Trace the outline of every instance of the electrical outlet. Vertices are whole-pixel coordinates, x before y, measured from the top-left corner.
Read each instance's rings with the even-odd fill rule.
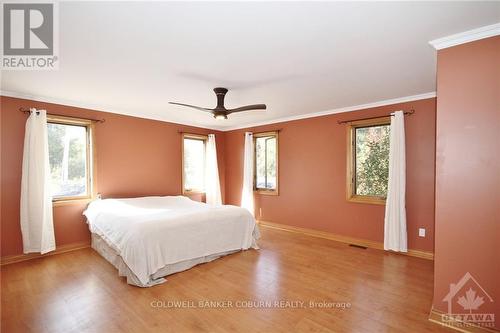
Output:
[[[419,237],[425,237],[426,233],[426,229],[424,228],[419,228]]]

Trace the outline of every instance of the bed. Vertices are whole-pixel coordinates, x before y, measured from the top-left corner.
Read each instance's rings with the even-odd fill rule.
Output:
[[[165,282],[165,276],[188,269],[198,264],[205,263],[235,252],[252,248],[258,249],[256,241],[260,237],[258,228],[252,215],[245,209],[231,205],[213,206],[191,200],[183,196],[164,196],[121,199],[104,199],[91,202],[84,213],[92,235],[92,247],[119,270],[119,275],[127,277],[127,283],[142,287],[149,287]]]

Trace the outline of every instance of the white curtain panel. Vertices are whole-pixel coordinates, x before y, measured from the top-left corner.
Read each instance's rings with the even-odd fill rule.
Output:
[[[406,175],[405,146],[404,113],[398,110],[391,118],[390,137],[389,168],[388,190],[386,202],[385,213],[384,244],[384,249],[402,252],[407,252],[407,230],[406,219],[405,196]]]
[[[253,133],[247,131],[245,134],[244,159],[243,182],[241,200],[241,207],[246,208],[254,216],[254,202],[253,191],[254,165],[253,160],[254,156],[253,139]]]
[[[212,205],[222,205],[222,200],[220,186],[217,157],[216,142],[214,134],[209,134],[206,149],[205,177],[206,181],[205,187],[206,195],[206,203]]]
[[[55,241],[53,221],[52,202],[50,187],[50,174],[46,110],[31,109],[31,113],[26,122],[24,146],[22,170],[20,210],[20,219],[24,253],[30,253],[34,252],[45,253],[55,250]]]

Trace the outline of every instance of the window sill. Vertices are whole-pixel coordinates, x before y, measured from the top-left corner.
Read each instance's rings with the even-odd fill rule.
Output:
[[[205,195],[206,192],[202,191],[194,190],[188,190],[190,191],[185,190],[184,192],[183,190],[183,195]]]
[[[368,196],[353,196],[349,198],[348,197],[347,201],[355,203],[371,204],[376,205],[384,205],[386,204],[386,200],[384,198]]]
[[[278,190],[265,190],[258,189],[254,190],[254,193],[265,195],[278,196],[279,194]]]
[[[76,205],[87,204],[93,200],[95,200],[92,198],[80,198],[76,199],[66,199],[56,200],[52,202],[52,206],[55,207],[71,205]]]

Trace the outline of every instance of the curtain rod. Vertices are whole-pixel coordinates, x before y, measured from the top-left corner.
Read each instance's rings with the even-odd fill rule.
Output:
[[[78,117],[78,118],[93,121],[93,122],[104,123],[105,121],[105,119],[101,119],[85,118]],[[32,113],[30,109],[23,108],[19,108],[19,112],[20,111],[26,114]],[[70,117],[72,116],[61,115],[59,114],[53,114],[49,113],[46,115],[53,116]],[[38,110],[37,113],[38,115]]]
[[[190,131],[184,131],[178,130],[178,132],[177,130],[178,134],[186,134],[195,135],[204,136],[208,136],[208,134],[204,134],[195,133]],[[213,134],[214,133],[209,133],[209,134]]]
[[[394,112],[384,116],[369,117],[365,118],[353,119],[348,120],[338,121],[338,124],[344,124],[355,121],[369,120],[374,119],[384,118],[390,116],[394,116]],[[403,114],[408,116],[413,114],[415,111],[416,110],[412,109],[408,111],[404,111]]]
[[[283,129],[284,128],[280,128],[278,129],[272,130],[268,130],[256,132],[252,132],[252,134],[258,134],[272,132],[278,132],[278,133],[282,131]]]

